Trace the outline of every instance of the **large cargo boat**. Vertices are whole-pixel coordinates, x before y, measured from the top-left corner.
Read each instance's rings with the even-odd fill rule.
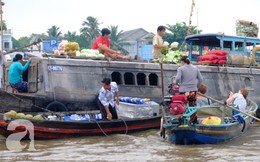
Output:
[[[78,57],[69,58],[39,57],[33,59],[28,71],[24,72],[24,80],[29,82],[29,92],[14,94],[8,82],[8,71],[11,63],[7,63],[4,68],[4,81],[3,90],[0,91],[1,97],[1,111],[6,111],[12,109],[19,111],[42,111],[41,108],[53,110],[90,110],[97,109],[95,99],[101,86],[100,82],[103,77],[110,77],[114,81],[118,83],[121,96],[142,97],[150,98],[155,101],[162,102],[162,94],[161,69],[159,63],[154,63],[131,61],[116,61],[94,60]],[[204,82],[208,87],[208,95],[218,99],[224,99],[228,97],[229,91],[237,91],[241,88],[247,88],[249,91],[249,97],[260,105],[260,88],[258,84],[260,81],[260,69],[257,68],[257,64],[251,65],[252,58],[250,64],[244,65],[240,64],[220,65],[215,66],[209,65],[201,65],[197,64],[197,58],[203,54],[205,45],[210,49],[217,48],[221,50],[227,51],[229,55],[238,54],[249,57],[252,50],[260,44],[260,39],[254,38],[226,36],[219,34],[207,34],[202,35],[195,35],[186,37],[186,42],[189,49],[189,57],[201,72],[204,78]],[[173,64],[164,64],[163,68],[164,78],[164,85],[172,84],[172,78],[176,75],[179,65]],[[167,86],[164,86],[164,93],[167,94]],[[258,53],[256,51],[256,58],[257,62]],[[198,54],[194,54],[196,50]]]

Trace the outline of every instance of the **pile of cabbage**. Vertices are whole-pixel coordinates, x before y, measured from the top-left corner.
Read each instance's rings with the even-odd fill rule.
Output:
[[[183,53],[177,50],[178,51],[167,51],[169,52],[165,54],[163,60],[164,63],[167,63],[180,64],[180,60],[183,55],[184,57]]]
[[[164,56],[163,61],[163,63],[167,63],[178,64],[180,63],[180,60],[183,55],[183,53],[175,49],[179,48],[178,47],[179,43],[178,42],[174,42],[170,45],[169,49],[164,49],[161,51]],[[160,59],[154,59],[154,62],[159,62]],[[164,44],[165,45],[169,46],[169,43],[165,41]]]
[[[90,57],[94,59],[96,58],[97,59],[104,59],[104,55],[100,53],[99,52],[98,50],[90,49],[82,49],[80,53],[77,54],[77,56]]]

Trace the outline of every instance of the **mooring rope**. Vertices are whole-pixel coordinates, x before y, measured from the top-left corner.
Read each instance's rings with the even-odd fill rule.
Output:
[[[93,121],[98,125],[98,126],[102,133],[107,137],[108,137],[108,136],[102,128],[99,123],[95,120],[90,120]],[[124,119],[119,119],[122,120],[126,128],[125,136],[126,135],[128,134],[128,127]]]
[[[97,124],[99,128],[106,137],[108,137],[108,136],[101,127],[99,123],[95,120],[90,120],[93,121]]]
[[[124,122],[126,129],[125,135],[127,135],[128,131],[128,127],[124,119],[120,119]]]

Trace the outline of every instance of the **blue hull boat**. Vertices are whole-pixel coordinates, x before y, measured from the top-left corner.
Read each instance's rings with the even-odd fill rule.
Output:
[[[221,123],[218,124],[214,123],[202,123],[210,114],[210,110],[214,110],[218,109],[219,111],[223,111],[224,107],[222,106],[216,107],[218,106],[208,106],[206,107],[202,107],[198,108],[192,107],[187,108],[183,115],[167,117],[168,120],[163,126],[166,130],[169,140],[173,143],[179,145],[202,144],[214,144],[222,142],[231,140],[241,135],[246,132],[252,121],[252,118],[246,115],[240,113],[233,116],[224,111],[226,115],[218,118],[221,119]],[[253,114],[257,110],[257,106],[254,102],[250,101],[250,105],[248,107],[247,113]],[[197,118],[197,122],[195,123],[190,122],[190,116],[196,112]],[[210,116],[214,118],[215,114],[212,114]],[[216,112],[215,110],[211,112]]]

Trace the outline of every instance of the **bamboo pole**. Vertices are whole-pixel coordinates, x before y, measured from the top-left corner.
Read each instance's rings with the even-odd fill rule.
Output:
[[[0,16],[1,26],[0,24],[1,32],[1,56],[2,60],[1,64],[2,68],[1,66],[2,70],[2,77],[1,75],[2,80],[1,78],[2,88],[4,85],[4,43],[3,39],[4,41],[3,34],[3,12],[2,7],[4,3],[3,4],[2,0],[0,0]]]
[[[237,111],[250,117],[258,121],[260,121],[260,119],[254,116],[253,116],[250,114],[244,112],[231,106],[227,105],[222,102],[211,97],[204,94],[202,94],[198,92],[198,94],[204,97],[209,98],[209,99],[218,103],[224,105],[224,106],[236,111]]]

